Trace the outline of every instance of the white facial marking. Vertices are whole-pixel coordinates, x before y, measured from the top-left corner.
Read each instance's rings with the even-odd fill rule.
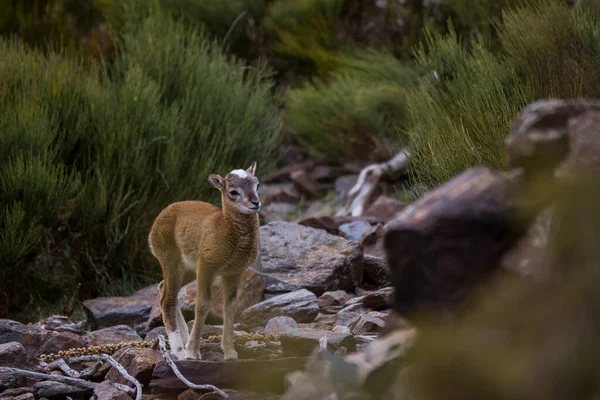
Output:
[[[230,174],[234,174],[240,177],[241,178],[246,178],[248,175],[246,171],[241,169],[235,169],[230,172]]]

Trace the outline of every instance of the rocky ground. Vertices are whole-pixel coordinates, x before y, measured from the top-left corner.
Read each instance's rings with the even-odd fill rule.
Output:
[[[585,138],[589,131],[578,130],[584,123],[568,125],[555,115],[581,118],[593,105],[552,102],[531,107],[519,118],[506,144],[512,167],[521,171],[500,172],[475,167],[408,205],[398,201],[385,177],[370,192],[360,216],[351,216],[342,210],[350,189],[358,180],[359,167],[334,168],[311,161],[297,161],[263,180],[264,224],[260,229],[261,255],[241,280],[235,326],[238,361],[224,361],[218,339],[222,328],[219,283],[215,282],[212,308],[203,337],[203,361],[176,361],[179,370],[191,383],[216,385],[234,399],[351,399],[405,398],[399,382],[411,365],[405,365],[405,355],[415,343],[417,329],[410,322],[417,311],[432,310],[451,317],[456,314],[460,304],[494,275],[511,274],[533,283],[546,280],[554,273],[548,261],[546,215],[551,197],[530,199],[532,158],[544,159],[544,167],[553,170],[559,165],[565,177],[578,174],[594,161],[575,154],[584,150],[572,137]],[[156,346],[115,348],[106,345],[153,340],[164,333],[156,284],[127,297],[94,299],[84,302],[87,320],[75,323],[59,315],[28,325],[0,319],[0,366],[43,372],[38,356],[68,349],[100,346],[143,386],[143,399],[215,399],[221,396],[212,391],[191,389],[174,374]],[[0,369],[0,399],[126,399],[135,397],[120,385],[130,385],[114,365],[106,363],[86,374],[87,386],[16,374],[14,370]],[[195,292],[195,281],[180,290],[179,301],[186,319],[192,324]],[[80,372],[94,363],[78,362],[71,367]],[[331,192],[328,203],[317,200],[327,191]],[[542,123],[549,117],[553,124]]]

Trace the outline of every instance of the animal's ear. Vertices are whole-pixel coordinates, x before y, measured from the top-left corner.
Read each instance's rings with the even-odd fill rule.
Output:
[[[212,186],[220,190],[224,189],[223,188],[223,179],[220,175],[216,174],[213,174],[209,175],[208,179]]]
[[[253,175],[255,175],[256,167],[257,163],[255,162],[253,162],[250,167],[246,170],[247,172]]]

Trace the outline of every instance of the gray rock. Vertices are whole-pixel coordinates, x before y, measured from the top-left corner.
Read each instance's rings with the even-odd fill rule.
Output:
[[[34,400],[35,398],[34,394],[32,393],[27,392],[17,396],[8,398],[7,396],[6,399],[15,400]],[[5,399],[5,397],[2,397],[2,399]]]
[[[125,297],[103,297],[87,300],[83,302],[83,307],[88,319],[94,328],[103,328],[123,324],[133,327],[133,326],[147,322],[151,312],[154,300],[154,296],[134,296]]]
[[[54,315],[39,321],[34,325],[40,328],[45,330],[63,332],[67,332],[79,335],[84,335],[86,332],[83,326],[86,321],[81,321],[77,323],[72,322],[67,316]]]
[[[8,343],[0,344],[0,366],[9,367],[19,368],[23,368],[27,363],[27,353],[24,347],[18,342],[10,342]]]
[[[345,347],[350,351],[354,351],[356,343],[352,334],[348,333],[339,333],[322,330],[318,330],[298,328],[284,333],[280,337],[284,355],[289,357],[296,356],[309,356],[319,345],[319,341],[323,336],[327,337],[327,348],[333,352],[341,347]]]
[[[150,331],[145,337],[144,339],[147,341],[151,341],[155,339],[160,335],[163,335],[166,339],[167,335],[166,330],[164,326],[158,326]]]
[[[119,350],[114,354],[113,358],[123,366],[128,373],[139,381],[145,387],[150,381],[152,376],[152,372],[155,366],[162,357],[159,352],[150,348],[142,348],[132,347]],[[121,374],[113,367],[105,378],[115,383],[126,384],[133,386],[129,381],[125,380]]]
[[[250,327],[263,326],[272,318],[280,316],[288,316],[298,322],[312,322],[316,317],[319,311],[315,295],[306,289],[303,289],[273,297],[247,309],[241,315],[242,322]]]
[[[73,348],[80,348],[85,347],[89,344],[85,337],[70,332],[52,331],[46,331],[44,335],[42,343],[40,346],[36,355],[56,353],[65,350]]]
[[[130,396],[115,387],[114,383],[108,380],[105,380],[97,386],[94,390],[92,400],[131,400]]]
[[[33,390],[36,398],[45,397],[50,397],[48,398],[57,397],[64,398],[67,396],[75,398],[88,398],[92,393],[91,389],[68,385],[63,383],[52,381],[41,381],[35,383],[33,386]]]
[[[343,306],[346,302],[355,297],[356,296],[352,294],[342,290],[335,291],[330,291],[326,292],[320,296],[317,300],[318,305],[321,309],[332,306]]]
[[[359,243],[366,233],[371,230],[371,224],[365,221],[354,221],[340,225],[339,230],[347,239],[357,243]]]
[[[271,341],[267,342],[250,340],[243,343],[236,344],[235,348],[238,353],[240,359],[269,360],[280,358],[284,355],[279,341]]]
[[[351,333],[355,335],[365,334],[372,332],[381,332],[385,326],[385,321],[375,316],[367,314],[363,314],[358,316],[350,322],[349,327]]]
[[[44,331],[38,327],[31,325],[26,325],[15,321],[5,320],[4,322],[0,322],[0,344],[4,344],[12,342],[19,342],[24,348],[27,354],[27,362],[32,365],[37,364],[36,356],[44,338]]]
[[[305,288],[317,294],[321,294],[329,290],[345,289],[350,290],[362,282],[362,273],[363,255],[360,246],[343,238],[331,235],[323,231],[293,223],[277,221],[261,227],[261,258],[263,269],[260,276],[266,286],[265,291],[270,292],[288,292]]]
[[[394,291],[394,287],[385,287],[374,291],[368,292],[365,295],[353,298],[346,302],[345,306],[348,306],[356,304],[361,304],[365,307],[373,310],[377,310],[386,309],[390,308],[392,302],[392,298]]]
[[[390,282],[388,272],[387,263],[384,258],[366,254],[364,256],[364,276],[365,282],[370,283],[379,286],[384,286]]]
[[[111,327],[102,329],[91,332],[84,336],[89,341],[90,345],[99,345],[112,344],[126,342],[138,341],[142,339],[133,329],[125,325],[118,325]]]
[[[279,316],[270,319],[267,323],[264,330],[264,334],[281,334],[285,332],[293,329],[298,328],[298,324],[293,318],[286,316]]]
[[[348,326],[356,317],[360,315],[365,314],[371,310],[365,307],[362,303],[355,303],[345,307],[341,310],[335,315],[335,325]]]

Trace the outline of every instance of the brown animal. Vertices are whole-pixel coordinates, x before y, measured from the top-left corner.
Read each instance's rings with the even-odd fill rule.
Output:
[[[159,261],[163,272],[163,281],[159,284],[160,300],[164,323],[169,339],[171,351],[178,359],[201,359],[200,348],[200,333],[210,308],[211,286],[216,276],[222,276],[223,308],[223,332],[221,344],[225,359],[238,359],[233,342],[233,317],[240,274],[254,261],[258,254],[259,212],[261,205],[257,192],[259,182],[255,176],[256,162],[246,170],[233,170],[223,178],[219,175],[212,174],[207,178],[213,186],[221,191],[222,209],[201,201],[184,201],[171,204],[162,211],[156,219],[149,236],[149,244],[152,252]],[[178,293],[181,287],[194,279],[194,274],[197,280],[197,293],[194,324],[190,335],[178,303]]]

